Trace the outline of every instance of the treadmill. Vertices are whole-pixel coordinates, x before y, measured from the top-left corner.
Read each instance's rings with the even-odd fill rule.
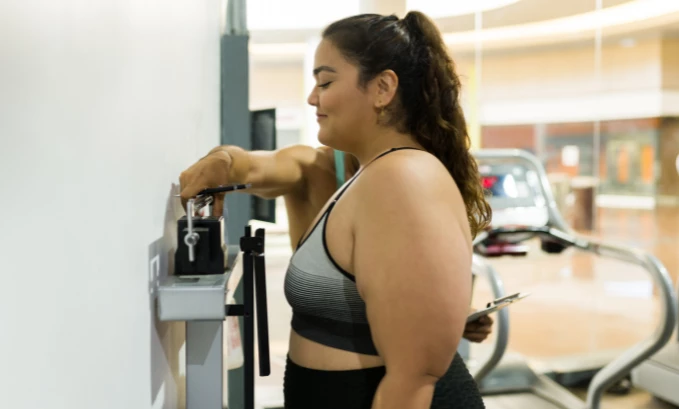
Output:
[[[499,310],[495,314],[494,344],[490,353],[486,354],[485,360],[480,360],[475,356],[471,357],[471,343],[462,337],[458,351],[478,384],[499,364],[505,353],[508,344],[509,332],[509,312],[507,308]],[[493,299],[498,299],[505,296],[504,285],[500,276],[492,265],[486,261],[483,257],[477,254],[472,254],[472,263],[473,289],[477,279],[480,275],[487,280],[493,295]]]
[[[675,337],[669,342],[658,352],[640,365],[632,371],[632,382],[634,386],[645,390],[654,396],[660,399],[673,404],[679,406],[679,389],[676,388],[679,384],[679,328]]]
[[[487,258],[505,256],[526,256],[525,240],[540,238],[542,250],[548,253],[560,253],[568,247],[639,265],[648,273],[657,287],[662,307],[661,319],[653,335],[616,356],[596,373],[589,385],[586,401],[581,400],[548,376],[537,372],[529,366],[525,358],[517,354],[506,354],[506,333],[500,330],[490,358],[478,369],[473,355],[467,359],[468,366],[477,381],[488,409],[533,408],[598,409],[604,392],[631,373],[633,369],[660,350],[669,340],[677,323],[678,303],[667,271],[655,256],[636,249],[611,245],[577,235],[568,227],[557,209],[544,168],[535,156],[525,151],[511,149],[479,150],[474,153],[486,188],[490,193],[489,201],[494,213],[491,227],[477,236],[474,242],[475,254],[473,271],[491,271]],[[508,327],[507,316],[498,315],[497,323]]]
[[[482,182],[487,192],[487,198],[493,210],[492,228],[505,228],[528,227],[541,228],[546,226],[553,227],[563,232],[574,234],[555,207],[551,212],[548,205],[549,197],[543,193],[538,173],[512,159],[488,158],[479,162],[479,168],[482,178]],[[551,359],[542,363],[543,371],[560,384],[567,387],[580,386],[589,382],[598,371],[620,354],[624,350],[608,350],[575,356],[571,355]],[[560,253],[569,246],[550,238],[548,234],[513,231],[494,234],[475,246],[477,252],[486,257],[495,257],[510,256],[519,257],[526,256],[529,251],[528,240],[539,238],[541,250],[547,253]],[[617,392],[622,393],[629,391],[629,381],[616,388]]]

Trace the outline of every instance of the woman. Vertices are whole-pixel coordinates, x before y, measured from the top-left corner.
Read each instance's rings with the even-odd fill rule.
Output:
[[[335,195],[334,177],[328,151],[296,147],[287,152],[250,154],[234,149],[217,149],[181,175],[184,200],[204,188],[223,184],[246,180],[253,182],[252,193],[271,198],[285,193],[292,238],[299,238],[286,278],[286,296],[294,311],[285,380],[286,409],[312,408],[483,408],[477,387],[456,351],[463,333],[471,294],[471,237],[488,224],[491,208],[485,203],[476,165],[468,150],[465,121],[458,102],[459,82],[436,26],[421,13],[411,12],[402,21],[393,16],[363,15],[340,20],[326,28],[315,56],[314,74],[318,85],[309,96],[309,103],[317,108],[320,142],[329,147],[350,153],[358,162],[358,171],[351,160],[346,162],[351,178]],[[314,220],[309,220],[310,211],[324,207]],[[248,157],[255,158],[250,164],[236,167]],[[324,206],[319,201],[331,197]]]

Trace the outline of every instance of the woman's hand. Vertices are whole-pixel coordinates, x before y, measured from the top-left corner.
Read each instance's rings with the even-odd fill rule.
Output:
[[[215,148],[207,155],[180,174],[180,194],[183,206],[186,207],[188,200],[194,197],[204,189],[218,187],[237,182],[232,181],[231,173],[233,160],[231,155],[224,149]],[[213,214],[219,217],[222,213],[224,193],[214,195]]]
[[[470,322],[466,324],[463,336],[466,339],[472,342],[479,343],[484,341],[492,331],[492,327],[493,321],[487,314],[474,321]]]
[[[182,173],[180,177],[181,197],[184,207],[190,198],[194,197],[204,189],[236,184],[251,184],[250,188],[236,192],[251,194],[268,200],[295,192],[306,194],[306,174],[316,172],[322,169],[323,158],[329,157],[323,150],[303,145],[294,145],[275,151],[248,151],[233,145],[215,147],[211,152]],[[217,217],[222,214],[224,193],[216,195],[212,213]]]

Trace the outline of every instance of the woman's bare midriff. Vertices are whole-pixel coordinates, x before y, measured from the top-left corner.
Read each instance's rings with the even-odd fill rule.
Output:
[[[349,370],[385,366],[382,357],[355,353],[322,345],[301,336],[292,329],[289,344],[289,357],[297,365],[311,369],[332,371],[333,370]]]

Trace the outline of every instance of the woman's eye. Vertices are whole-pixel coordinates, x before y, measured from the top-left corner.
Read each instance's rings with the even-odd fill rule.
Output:
[[[332,82],[328,82],[318,85],[319,88],[323,88],[324,89],[328,87],[331,83]]]

